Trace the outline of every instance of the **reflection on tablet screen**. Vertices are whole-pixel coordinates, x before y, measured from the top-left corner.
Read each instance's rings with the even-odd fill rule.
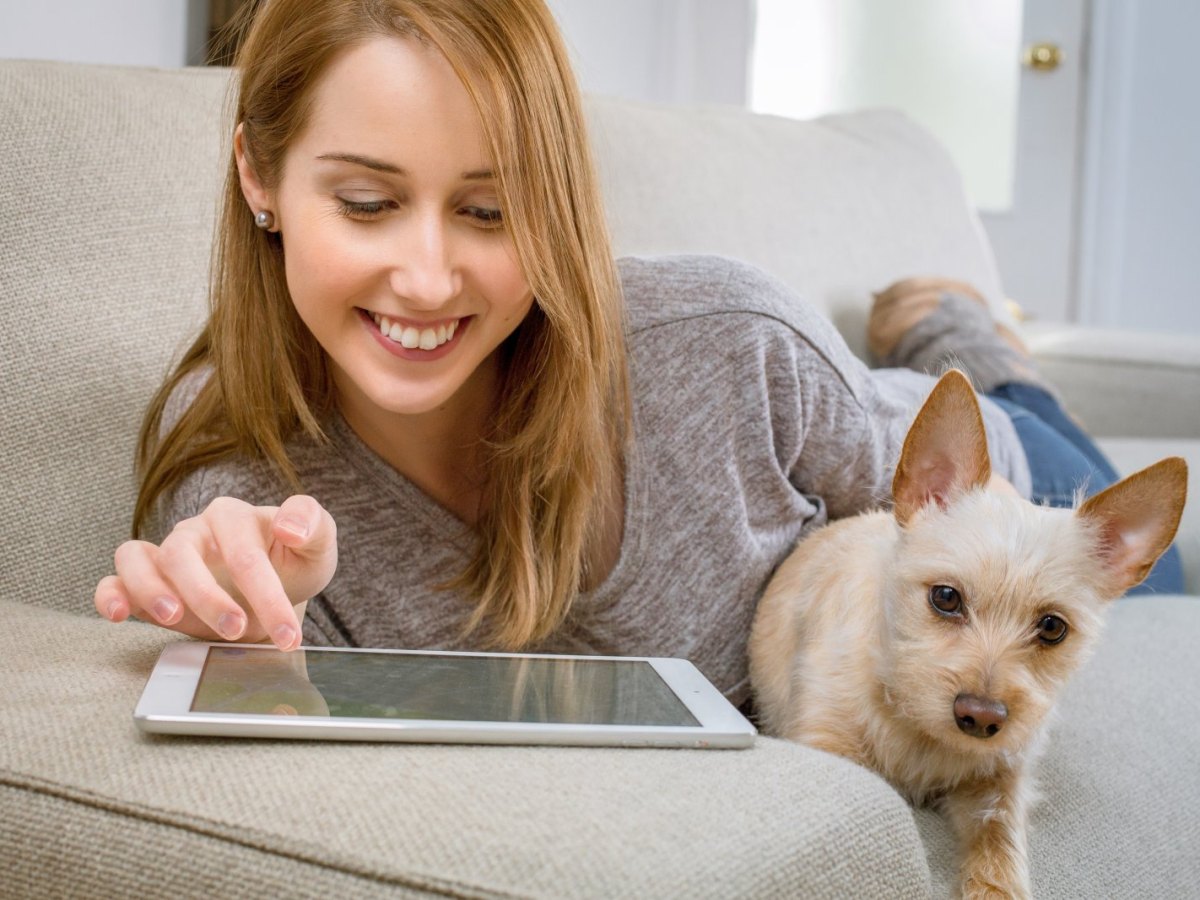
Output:
[[[430,720],[635,725],[696,726],[700,725],[648,662],[633,660],[564,660],[477,656],[428,656],[344,651],[283,653],[267,648],[212,647],[208,655],[192,706],[194,712],[295,715]]]

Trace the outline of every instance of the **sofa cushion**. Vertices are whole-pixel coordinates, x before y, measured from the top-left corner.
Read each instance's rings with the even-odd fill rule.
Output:
[[[924,897],[929,875],[911,811],[877,776],[842,759],[779,740],[762,739],[750,750],[721,751],[490,747],[214,739],[141,735],[132,722],[132,711],[159,649],[174,635],[139,623],[113,623],[0,601],[0,735],[0,865],[19,896],[128,896],[155,897],[249,895],[339,896],[418,895],[551,897],[686,896]]]

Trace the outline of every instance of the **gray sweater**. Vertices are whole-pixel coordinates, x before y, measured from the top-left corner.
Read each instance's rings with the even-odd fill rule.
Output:
[[[775,280],[746,265],[718,258],[622,259],[620,268],[627,305],[629,360],[633,398],[633,449],[626,462],[626,516],[619,561],[602,585],[577,597],[567,624],[538,651],[687,657],[737,705],[749,697],[746,644],[756,602],[775,568],[801,536],[832,518],[849,516],[889,501],[891,474],[908,424],[934,379],[904,370],[868,370],[849,350],[829,322]],[[339,567],[329,587],[309,603],[303,631],[306,644],[411,648],[470,648],[460,635],[471,605],[468,597],[436,588],[465,567],[474,542],[472,531],[367,448],[339,415],[329,423],[330,446],[295,440],[289,449],[307,491],[328,509],[339,526]],[[159,506],[152,541],[223,494],[258,505],[278,505],[290,493],[260,461],[227,462],[192,474]],[[994,467],[1028,496],[1029,468],[1006,414],[984,403]],[[164,420],[169,424],[193,397],[201,379],[192,379],[173,395]]]

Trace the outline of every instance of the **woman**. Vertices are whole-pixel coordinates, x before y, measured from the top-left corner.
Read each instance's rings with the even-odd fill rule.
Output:
[[[717,259],[613,260],[575,85],[553,19],[540,3],[522,0],[269,0],[251,24],[239,53],[240,95],[216,256],[210,322],[151,406],[142,433],[135,538],[116,550],[116,572],[96,587],[95,606],[114,622],[132,615],[205,639],[416,647],[489,646],[508,649],[688,656],[737,704],[749,695],[744,648],[757,597],[776,564],[808,529],[887,500],[889,475],[912,410],[932,381],[908,371],[868,373],[834,331],[774,281],[747,267]],[[1011,419],[990,404],[986,411],[997,470],[1028,494],[1029,469]]]

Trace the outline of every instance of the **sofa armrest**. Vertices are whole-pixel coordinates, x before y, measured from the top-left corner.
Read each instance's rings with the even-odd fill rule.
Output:
[[[1102,437],[1200,438],[1200,335],[1153,334],[1120,329],[1084,327],[1057,323],[1026,323],[1021,330],[1043,374],[1059,392],[1065,407],[1080,420],[1091,434]]]

